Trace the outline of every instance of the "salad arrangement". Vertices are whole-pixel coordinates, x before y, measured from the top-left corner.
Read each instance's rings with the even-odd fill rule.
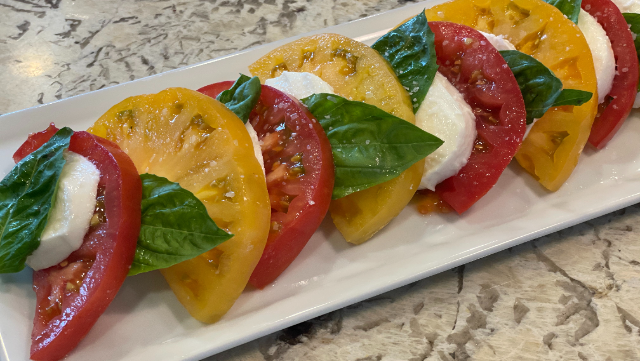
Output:
[[[572,22],[581,11],[576,3],[556,4],[568,17],[552,6],[536,0],[476,2],[456,0],[425,11],[383,36],[371,48],[341,35],[325,34],[303,38],[278,48],[250,65],[251,77],[213,84],[198,91],[174,87],[156,94],[131,97],[112,107],[86,132],[52,126],[30,136],[13,157],[18,164],[0,184],[0,273],[19,272],[27,263],[34,268],[34,288],[37,300],[30,357],[35,360],[58,360],[73,350],[113,299],[126,276],[159,269],[182,304],[198,320],[209,323],[221,319],[249,282],[260,289],[274,281],[301,251],[328,211],[345,240],[357,245],[369,239],[401,211],[420,187],[461,214],[491,189],[513,157],[550,191],[559,188],[574,168],[587,139],[596,147],[603,147],[629,113],[638,90],[638,62],[631,32],[619,21],[626,18],[635,28],[633,13],[623,16],[609,0],[583,2],[608,35],[617,73],[604,100],[598,105],[599,80],[590,43]],[[80,158],[95,168],[93,184],[84,168],[70,168]],[[90,199],[91,212],[80,212],[77,199]],[[81,184],[91,191],[76,195],[66,184]]]

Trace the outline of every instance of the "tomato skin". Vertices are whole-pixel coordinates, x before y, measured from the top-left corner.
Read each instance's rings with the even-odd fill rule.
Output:
[[[464,212],[492,188],[517,151],[524,136],[526,125],[526,113],[524,101],[515,78],[502,57],[481,33],[469,27],[449,22],[428,22],[435,35],[435,45],[439,70],[458,90],[473,110],[476,117],[477,138],[473,151],[466,165],[455,175],[441,182],[436,188],[437,195],[446,202],[458,213]]]
[[[99,170],[101,174],[98,188],[104,190],[104,214],[106,221],[90,228],[81,247],[60,264],[68,263],[63,267],[58,265],[33,273],[33,288],[36,294],[37,305],[32,334],[31,359],[38,361],[54,361],[62,358],[77,346],[111,302],[124,281],[134,257],[140,226],[142,185],[134,164],[128,156],[114,143],[82,131],[75,132],[71,138],[69,150],[88,158]],[[56,290],[56,286],[63,287],[76,278],[66,279],[66,276],[81,277],[79,288],[76,292],[65,293],[59,300],[59,315],[52,314],[51,307],[53,294]],[[23,146],[17,160],[38,148],[49,139],[41,133],[33,134]],[[52,126],[43,133],[52,136],[56,129]]]
[[[274,130],[281,123],[273,109],[283,109],[285,114],[282,114],[286,127],[295,131],[302,139],[297,142],[289,143],[293,149],[297,146],[303,154],[302,160],[304,164],[305,177],[286,180],[286,186],[279,181],[269,181],[277,155],[269,148],[263,149],[267,179],[267,187],[272,200],[271,221],[283,225],[277,230],[271,229],[264,252],[249,281],[254,286],[261,289],[274,281],[295,259],[307,243],[324,218],[329,208],[334,182],[334,168],[330,143],[322,127],[308,110],[295,99],[276,89],[263,84],[259,102],[250,115],[250,122],[256,131],[260,140],[271,134],[275,134]],[[209,85],[197,91],[214,98],[220,93],[233,85],[232,80]],[[279,194],[283,189],[290,193],[296,194],[288,208],[288,213],[278,209]],[[307,149],[300,149],[300,141],[307,145]],[[296,150],[285,149],[281,152],[297,153]]]
[[[30,134],[29,134],[28,138],[16,151],[13,156],[14,163],[17,163],[25,157],[37,149],[49,140],[59,129],[52,123],[51,123],[48,128],[42,131]]]
[[[598,149],[604,148],[621,126],[631,111],[637,91],[638,81],[638,60],[632,33],[629,29],[628,25],[618,7],[610,0],[582,0],[582,9],[594,17],[603,28],[610,40],[616,61],[616,74],[614,78],[612,88],[605,101],[610,100],[609,104],[601,104],[598,113],[592,126],[589,138],[589,143]]]

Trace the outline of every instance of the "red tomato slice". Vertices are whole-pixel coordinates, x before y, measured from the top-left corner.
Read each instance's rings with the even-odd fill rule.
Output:
[[[81,247],[60,264],[47,269],[33,272],[33,288],[36,293],[37,303],[32,334],[31,359],[39,361],[52,361],[61,359],[73,349],[88,332],[113,299],[126,277],[133,259],[140,227],[142,185],[136,169],[130,158],[114,143],[82,131],[73,133],[69,149],[89,159],[99,170],[101,175],[98,187],[98,206],[96,212],[101,223],[91,226]],[[45,143],[58,130],[52,124],[46,131],[32,134],[13,156],[18,161]]]
[[[596,19],[603,28],[610,40],[616,61],[616,71],[611,90],[599,108],[589,136],[589,143],[599,149],[603,148],[618,130],[631,111],[637,91],[638,81],[638,61],[632,33],[630,32],[629,27],[618,7],[610,0],[583,0],[581,7]]]
[[[514,156],[523,140],[526,125],[526,112],[523,99],[517,81],[502,57],[481,33],[467,26],[446,22],[428,22],[435,35],[435,45],[439,72],[453,84],[471,107],[476,117],[477,136],[473,151],[466,165],[455,175],[441,182],[436,188],[436,193],[458,213],[464,212],[493,187],[504,170]]]
[[[322,127],[305,107],[279,90],[263,85],[259,102],[250,115],[250,121],[262,143],[262,151],[266,173],[267,186],[271,203],[271,227],[265,250],[249,281],[254,287],[263,288],[275,280],[293,261],[301,251],[322,221],[327,212],[331,198],[334,182],[334,168],[330,143]],[[228,81],[210,85],[198,90],[204,94],[215,98],[219,93],[231,87],[234,82]]]

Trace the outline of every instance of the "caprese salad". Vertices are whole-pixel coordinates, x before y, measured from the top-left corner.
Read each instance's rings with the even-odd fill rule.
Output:
[[[248,283],[260,289],[272,283],[295,260],[328,212],[345,240],[356,245],[366,241],[398,214],[419,190],[429,193],[429,201],[463,213],[491,190],[513,157],[547,189],[556,191],[570,175],[587,140],[597,148],[605,147],[629,113],[638,92],[638,59],[633,31],[640,31],[640,14],[622,14],[611,0],[556,1],[551,5],[539,0],[455,0],[429,9],[397,26],[370,47],[336,33],[307,36],[277,48],[250,65],[251,77],[242,74],[238,79],[211,84],[197,90],[171,88],[155,94],[130,97],[112,107],[85,132],[52,126],[39,133],[31,134],[14,155],[16,165],[0,183],[0,273],[18,272],[28,266],[34,270],[33,285],[37,300],[30,357],[35,360],[59,360],[72,351],[106,309],[127,276],[159,269],[179,300],[194,318],[206,323],[216,322],[229,310]]]

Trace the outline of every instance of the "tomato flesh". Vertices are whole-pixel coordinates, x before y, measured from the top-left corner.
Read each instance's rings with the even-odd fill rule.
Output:
[[[272,282],[289,266],[302,250],[322,221],[328,211],[334,182],[334,169],[330,143],[321,126],[309,111],[296,100],[291,98],[279,90],[263,85],[259,102],[251,113],[249,121],[256,131],[261,141],[271,208],[271,226],[264,252],[249,281],[254,287],[263,288]],[[209,85],[198,90],[202,93],[215,98],[221,92],[230,88],[234,82],[228,81]]]
[[[616,60],[616,72],[610,93],[606,96],[605,100],[599,107],[589,138],[589,143],[601,150],[615,134],[631,111],[637,91],[638,79],[638,60],[633,37],[628,25],[618,7],[610,0],[583,0],[581,7],[596,19],[605,31],[611,42],[612,49]]]
[[[455,175],[441,182],[436,188],[436,193],[458,213],[464,212],[492,188],[517,151],[524,136],[526,125],[526,113],[524,101],[515,78],[500,54],[485,38],[481,33],[467,26],[446,22],[429,22],[430,26],[435,35],[435,45],[439,72],[453,84],[473,110],[476,117],[477,136],[473,150],[467,164]]]
[[[96,212],[98,223],[91,226],[81,247],[58,265],[33,273],[33,288],[36,294],[37,303],[32,334],[31,359],[39,361],[51,361],[61,359],[73,349],[89,331],[114,298],[126,277],[133,259],[140,227],[142,185],[133,162],[118,146],[111,142],[84,132],[75,132],[71,138],[69,150],[88,158],[100,171]],[[33,134],[13,156],[18,161],[40,147],[58,130],[52,124],[46,131]]]

